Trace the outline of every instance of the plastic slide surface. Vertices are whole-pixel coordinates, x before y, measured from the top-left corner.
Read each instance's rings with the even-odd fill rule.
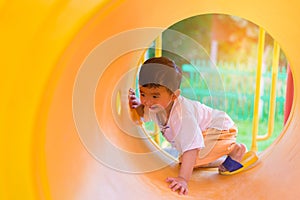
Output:
[[[134,73],[143,51],[164,29],[181,20],[196,15],[214,13],[235,15],[247,19],[266,29],[278,42],[289,59],[294,79],[294,102],[289,120],[281,135],[260,157],[259,162],[251,169],[233,176],[221,176],[215,171],[198,170],[194,172],[189,188],[189,195],[181,198],[210,199],[299,199],[300,161],[300,142],[299,110],[300,102],[298,98],[299,94],[300,62],[299,58],[300,34],[300,5],[299,1],[243,0],[222,1],[194,0],[188,2],[165,0],[142,1],[136,0],[112,1],[39,0],[27,1],[8,0],[0,2],[1,39],[0,108],[0,152],[1,156],[0,175],[0,199],[6,200],[17,199],[53,199],[57,200],[118,199],[178,199],[178,194],[170,191],[165,182],[165,177],[176,175],[178,170],[176,163],[155,148],[143,134],[140,128],[136,126],[128,119],[127,96],[128,89],[133,86]]]

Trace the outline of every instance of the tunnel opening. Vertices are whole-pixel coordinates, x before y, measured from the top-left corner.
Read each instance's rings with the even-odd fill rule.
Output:
[[[283,130],[288,118],[293,99],[293,83],[291,70],[286,56],[274,38],[265,30],[254,23],[236,16],[221,14],[205,14],[191,17],[173,24],[154,40],[143,56],[142,61],[152,57],[163,56],[171,58],[181,69],[183,73],[183,78],[181,86],[181,94],[188,98],[199,101],[211,107],[225,111],[233,120],[238,128],[237,142],[246,144],[247,148],[259,152],[263,152],[276,140]],[[177,158],[178,154],[160,133],[154,122],[146,122],[143,127],[155,143],[161,148]],[[212,86],[208,76],[216,76],[221,87]],[[200,46],[201,51],[193,46],[195,41]],[[170,30],[179,32],[175,34]],[[208,75],[203,77],[203,73]]]

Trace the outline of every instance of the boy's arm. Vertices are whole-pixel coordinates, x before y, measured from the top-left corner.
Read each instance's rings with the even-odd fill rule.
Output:
[[[189,181],[190,178],[192,174],[196,159],[199,150],[197,149],[194,149],[187,151],[183,153],[182,157],[182,161],[180,169],[179,174],[178,176],[183,178],[188,181]]]
[[[179,194],[186,194],[188,193],[188,189],[187,184],[192,174],[193,169],[196,159],[199,150],[197,149],[191,149],[193,150],[189,150],[183,153],[182,157],[182,161],[178,177],[174,178],[170,177],[168,177],[166,181],[170,183],[169,187],[174,191],[175,191],[179,190]]]

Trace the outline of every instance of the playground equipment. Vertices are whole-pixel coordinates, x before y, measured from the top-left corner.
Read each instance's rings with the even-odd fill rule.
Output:
[[[1,100],[1,166],[0,199],[119,199],[133,199],[141,197],[152,199],[177,199],[178,195],[170,190],[164,181],[166,177],[177,174],[177,167],[171,159],[154,150],[147,139],[139,139],[139,130],[134,125],[125,130],[120,126],[127,123],[125,108],[128,84],[125,80],[133,74],[123,75],[135,67],[141,55],[140,47],[146,47],[165,28],[185,18],[195,15],[211,13],[221,13],[239,16],[253,22],[267,30],[280,45],[290,61],[290,65],[294,80],[294,103],[284,130],[274,144],[260,156],[260,162],[251,170],[230,177],[218,175],[215,171],[196,171],[190,182],[190,194],[185,198],[210,199],[299,199],[298,184],[300,179],[299,164],[300,139],[298,122],[300,117],[298,112],[300,104],[297,100],[299,91],[298,79],[300,75],[298,54],[300,27],[296,19],[300,16],[298,11],[300,4],[296,1],[287,2],[266,0],[222,1],[197,0],[183,3],[179,1],[139,1],[135,0],[119,1],[53,1],[47,2],[37,1],[29,2],[0,1],[2,31],[0,37],[2,47]],[[101,133],[91,138],[85,138],[81,133],[82,128],[88,134],[97,132],[100,126]],[[125,32],[135,33],[125,38],[116,37]],[[123,109],[119,112],[112,109],[117,103]],[[100,44],[101,56],[93,57]],[[83,65],[92,66],[94,71],[86,71]],[[134,152],[133,155],[125,155],[121,152]],[[85,60],[89,54],[94,60]],[[85,118],[91,114],[96,119]],[[111,146],[116,147],[109,151]],[[86,140],[92,144],[87,145]]]

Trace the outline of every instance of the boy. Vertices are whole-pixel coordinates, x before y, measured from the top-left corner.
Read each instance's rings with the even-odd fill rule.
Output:
[[[162,135],[179,151],[181,166],[177,177],[168,177],[166,180],[173,191],[179,191],[179,194],[188,194],[188,182],[192,174],[193,168],[210,163],[225,155],[228,155],[225,161],[219,167],[219,172],[232,171],[237,170],[243,166],[239,163],[246,151],[245,144],[236,144],[236,139],[237,131],[232,120],[225,112],[213,109],[199,102],[190,100],[180,95],[180,85],[182,77],[181,71],[173,61],[165,57],[157,57],[146,60],[141,67],[139,74],[139,79],[140,101],[136,96],[132,89],[129,90],[129,105],[131,109],[135,109],[142,120],[147,121],[152,120],[157,123],[160,128]]]

